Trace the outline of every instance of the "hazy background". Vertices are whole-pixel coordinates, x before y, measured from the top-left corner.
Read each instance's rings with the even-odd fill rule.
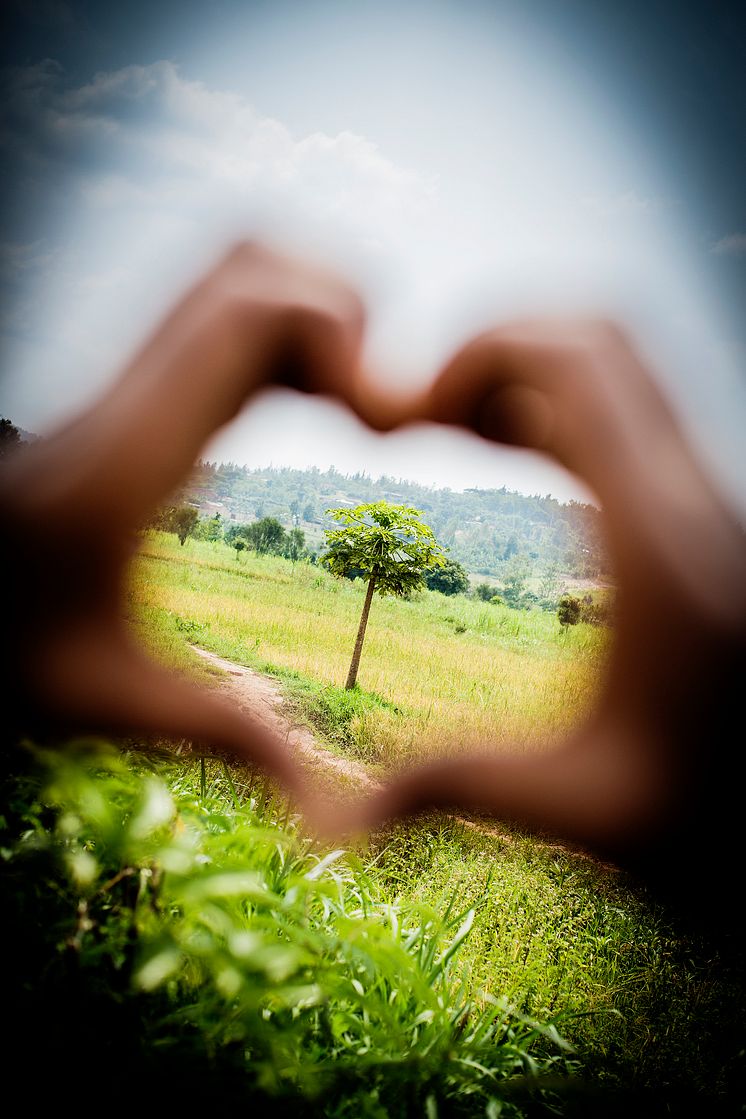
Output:
[[[6,5],[1,49],[3,97],[0,245],[2,413],[24,429],[43,432],[92,397],[186,284],[237,234],[255,234],[338,265],[362,289],[370,309],[369,359],[382,378],[426,380],[470,331],[515,313],[575,310],[613,314],[632,328],[726,490],[744,507],[746,220],[743,185],[746,121],[742,4],[568,1],[377,3],[312,0],[245,3],[227,0],[116,4],[18,1]],[[453,434],[420,431],[375,438],[332,405],[274,394],[247,410],[207,451],[213,457],[254,465],[335,466],[452,487],[501,486],[567,498],[586,494],[575,480],[531,454],[491,448]]]

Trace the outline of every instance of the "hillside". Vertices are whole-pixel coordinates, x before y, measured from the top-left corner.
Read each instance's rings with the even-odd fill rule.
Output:
[[[609,567],[602,540],[600,511],[593,506],[576,502],[564,504],[549,496],[527,496],[505,489],[471,489],[461,492],[434,488],[384,476],[375,480],[364,473],[345,475],[334,470],[279,468],[250,469],[231,463],[200,462],[182,493],[183,499],[197,504],[204,516],[220,513],[224,523],[249,522],[270,515],[287,527],[298,526],[304,531],[309,545],[317,549],[323,545],[323,529],[333,523],[325,514],[326,508],[385,500],[419,508],[441,544],[472,574],[502,578],[508,562],[521,557],[536,579],[552,572],[587,581],[608,579]]]

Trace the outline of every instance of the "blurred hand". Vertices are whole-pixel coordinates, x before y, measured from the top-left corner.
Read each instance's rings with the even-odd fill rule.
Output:
[[[601,499],[619,591],[615,643],[600,701],[588,720],[555,750],[502,756],[487,753],[439,760],[403,774],[375,796],[351,807],[344,820],[335,809],[333,829],[366,830],[391,817],[410,815],[434,806],[482,810],[566,837],[618,861],[681,901],[695,880],[697,904],[728,905],[741,856],[741,794],[737,779],[746,642],[746,542],[743,529],[710,484],[673,416],[628,340],[615,326],[602,322],[535,320],[502,327],[474,339],[451,360],[416,407],[419,418],[465,428],[486,439],[542,450],[584,479]]]
[[[274,383],[353,400],[360,377],[356,374],[364,315],[359,298],[335,277],[251,244],[234,249],[183,299],[106,394],[74,422],[9,462],[0,479],[5,587],[11,590],[6,618],[15,664],[9,690],[11,720],[55,729],[144,732],[203,740],[256,762],[300,795],[298,774],[282,743],[216,696],[158,667],[133,643],[121,613],[126,571],[140,529],[189,471],[209,435],[230,420],[253,394]]]
[[[488,753],[444,759],[400,775],[381,792],[333,814],[308,803],[312,824],[327,834],[363,831],[391,818],[441,806],[479,809],[575,840],[681,893],[689,876],[698,875],[699,896],[726,891],[740,851],[734,727],[740,724],[739,698],[746,641],[746,547],[741,527],[714,490],[660,394],[626,338],[612,325],[594,322],[527,321],[485,333],[456,354],[425,393],[396,399],[376,388],[358,367],[364,316],[358,298],[335,277],[255,246],[235,249],[188,294],[104,397],[79,419],[8,464],[0,481],[6,586],[13,589],[6,623],[15,648],[10,715],[76,729],[146,732],[202,740],[251,760],[281,780],[300,803],[308,796],[284,744],[218,697],[156,666],[133,644],[122,617],[122,592],[137,532],[190,469],[204,442],[254,394],[273,384],[336,397],[380,431],[420,421],[464,427],[483,438],[543,450],[584,479],[601,499],[620,590],[616,641],[600,701],[588,721],[553,751],[500,756]]]

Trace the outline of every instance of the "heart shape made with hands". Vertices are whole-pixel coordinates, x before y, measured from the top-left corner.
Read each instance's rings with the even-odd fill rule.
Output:
[[[359,366],[365,314],[357,295],[336,276],[253,244],[237,246],[185,296],[107,392],[85,414],[8,465],[2,480],[3,528],[14,544],[5,551],[7,585],[15,588],[8,619],[17,654],[10,692],[17,725],[147,733],[200,740],[255,763],[281,781],[321,833],[363,831],[387,819],[442,805],[484,810],[562,835],[648,874],[675,880],[676,851],[694,822],[708,833],[708,845],[727,844],[736,814],[728,762],[729,729],[746,636],[746,548],[742,531],[699,465],[662,396],[625,335],[606,321],[526,320],[484,332],[456,353],[425,389],[409,395],[385,393]],[[186,475],[206,441],[255,394],[272,384],[336,398],[378,432],[422,422],[453,425],[482,438],[542,450],[585,480],[602,500],[621,601],[615,644],[599,703],[589,719],[551,753],[499,756],[487,752],[441,760],[397,776],[384,790],[344,810],[312,801],[294,761],[268,730],[215,695],[157,667],[133,643],[121,614],[125,577],[138,529]]]

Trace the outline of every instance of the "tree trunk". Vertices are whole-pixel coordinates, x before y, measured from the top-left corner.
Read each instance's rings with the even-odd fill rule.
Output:
[[[345,687],[347,691],[355,686],[367,624],[368,618],[376,581],[374,574],[369,581],[359,625],[351,663]]]

